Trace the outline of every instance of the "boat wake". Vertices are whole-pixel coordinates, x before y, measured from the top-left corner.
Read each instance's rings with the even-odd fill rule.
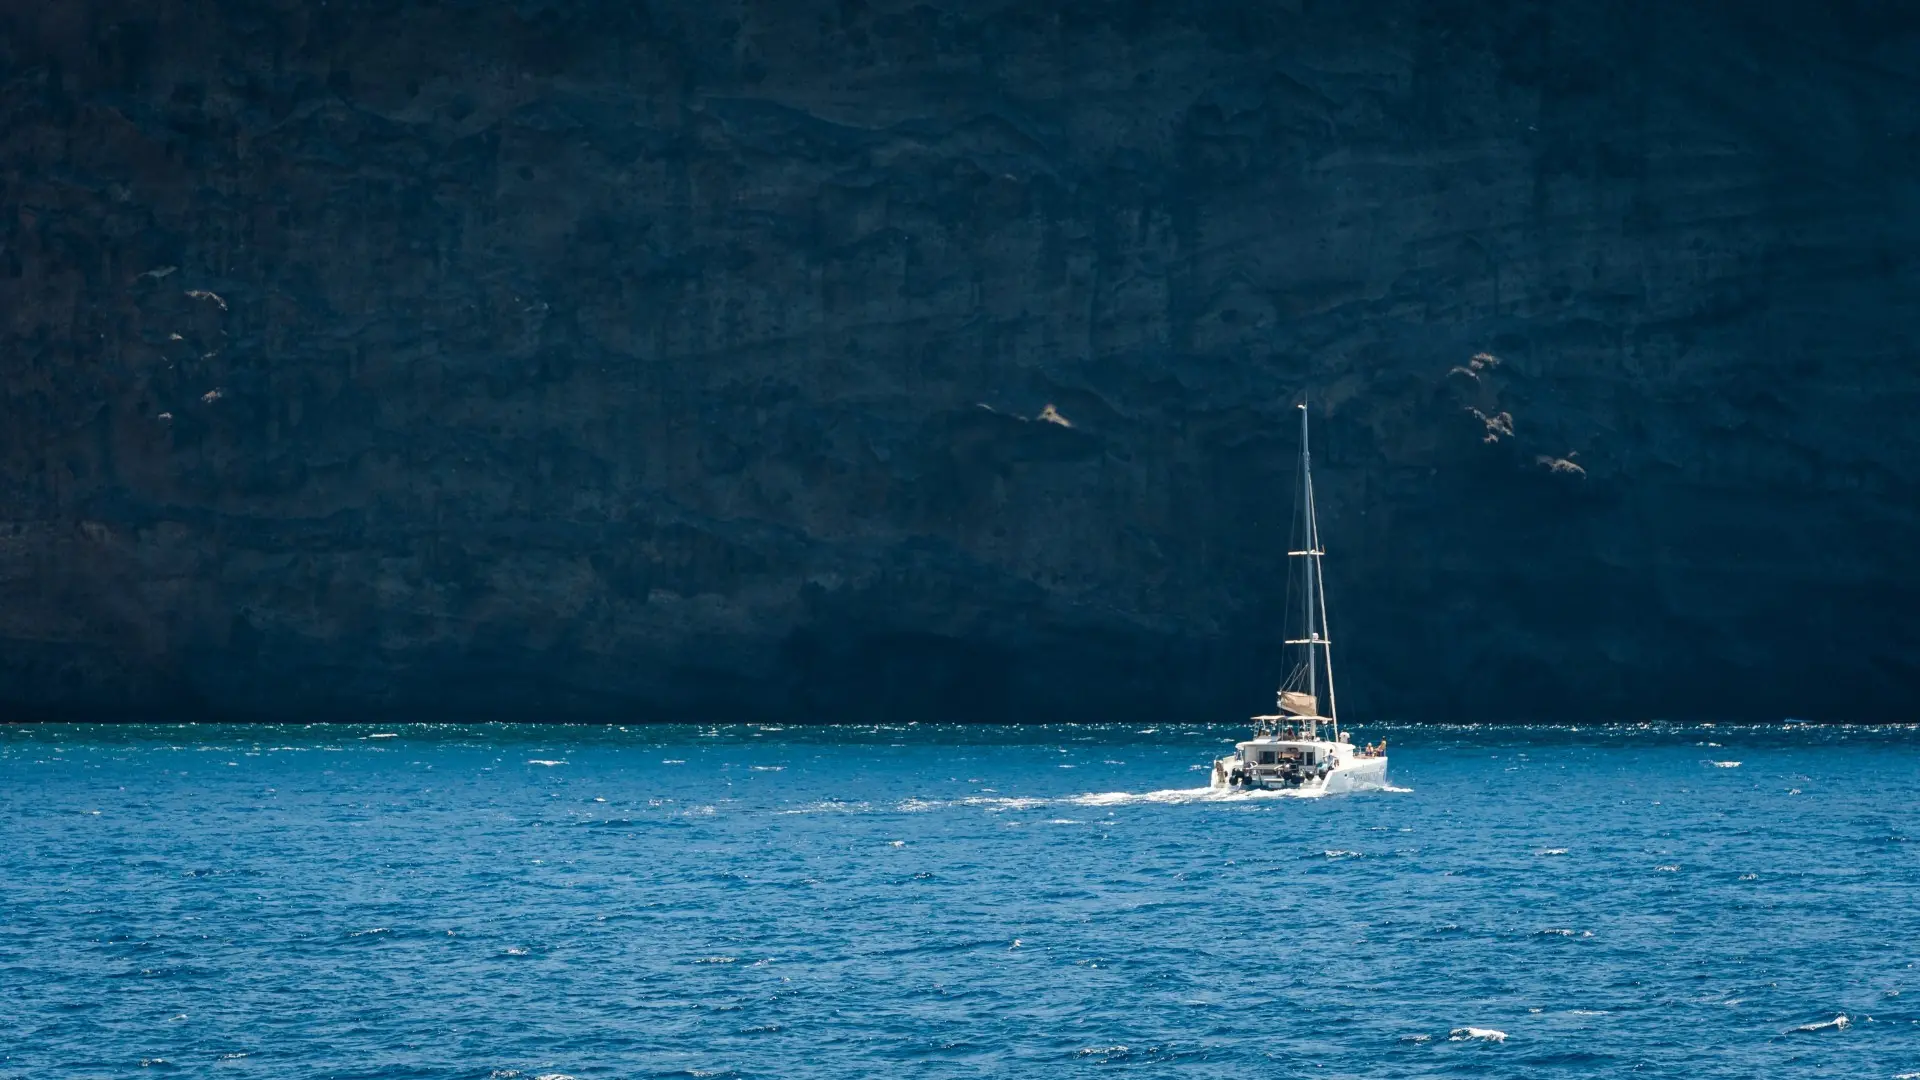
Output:
[[[1105,807],[1148,804],[1177,805],[1196,803],[1230,803],[1260,801],[1278,798],[1319,798],[1326,794],[1321,790],[1274,789],[1270,790],[1201,787],[1188,789],[1170,789],[1140,793],[1117,792],[1091,793],[1068,797],[1060,801],[1074,805],[1093,807]]]
[[[1099,792],[1050,798],[1031,797],[976,796],[952,800],[905,799],[894,807],[901,812],[922,812],[953,807],[977,807],[993,812],[1027,811],[1060,806],[1103,808],[1136,805],[1179,805],[1213,803],[1235,804],[1283,799],[1319,799],[1329,794],[1320,790],[1224,788],[1197,787],[1137,792]],[[1372,792],[1407,793],[1413,789],[1389,785],[1369,785],[1354,793]],[[846,804],[816,804],[790,813],[846,809]]]
[[[1170,789],[1141,793],[1114,792],[1079,795],[1060,800],[1075,805],[1099,807],[1143,804],[1236,803],[1283,799],[1314,799],[1327,797],[1329,793],[1319,789],[1202,788]],[[1360,785],[1351,794],[1376,792],[1410,793],[1412,789],[1384,783]]]

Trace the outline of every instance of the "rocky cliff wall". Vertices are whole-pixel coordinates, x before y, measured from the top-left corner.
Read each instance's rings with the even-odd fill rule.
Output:
[[[1272,701],[1295,451],[1292,401],[1312,393],[1332,617],[1350,718],[1909,718],[1920,681],[1920,321],[1920,32],[1901,4],[1206,0],[1184,4],[867,0],[442,0],[4,0],[0,28],[0,697],[10,715],[948,720],[1235,719]]]

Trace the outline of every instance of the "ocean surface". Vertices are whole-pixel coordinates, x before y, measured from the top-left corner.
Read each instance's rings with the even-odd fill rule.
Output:
[[[1920,1077],[1920,732],[1911,727],[1364,728],[1359,739],[1389,738],[1391,789],[1319,799],[1205,792],[1205,765],[1239,730],[1195,727],[888,727],[192,726],[0,726],[0,1077],[450,1077],[461,1078],[992,1076],[1527,1077]]]

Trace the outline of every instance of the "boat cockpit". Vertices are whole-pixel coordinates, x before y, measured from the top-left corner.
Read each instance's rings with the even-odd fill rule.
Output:
[[[1286,738],[1263,735],[1237,744],[1239,783],[1278,782],[1284,784],[1297,784],[1323,776],[1337,764],[1338,757],[1333,744],[1322,740],[1299,738]]]

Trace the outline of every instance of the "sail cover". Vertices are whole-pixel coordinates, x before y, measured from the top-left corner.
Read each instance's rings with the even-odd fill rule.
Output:
[[[1296,691],[1282,691],[1279,696],[1279,708],[1303,716],[1317,715],[1317,695]]]

